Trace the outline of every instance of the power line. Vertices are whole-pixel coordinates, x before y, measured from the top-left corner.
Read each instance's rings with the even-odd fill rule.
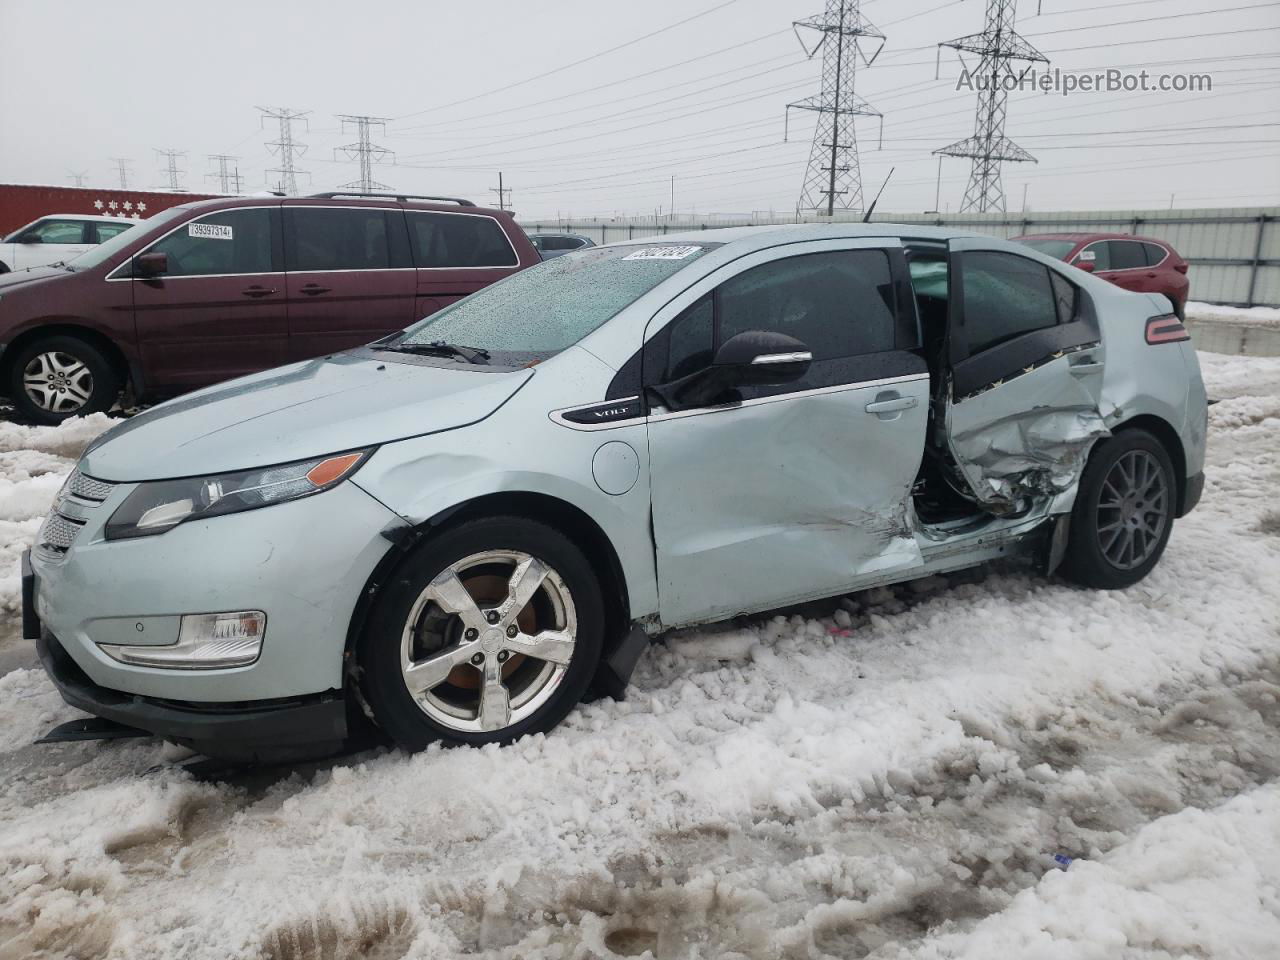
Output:
[[[371,129],[376,126],[384,128],[388,118],[381,118],[364,115],[338,115],[344,134],[349,124],[354,125],[357,133],[357,140],[353,143],[338,147],[334,149],[335,158],[340,152],[350,159],[358,159],[360,174],[358,180],[339,185],[367,193],[379,190],[391,190],[389,186],[372,179],[372,164],[383,162],[388,155],[394,158],[394,153],[385,147],[371,142]]]
[[[154,152],[165,161],[161,171],[166,179],[166,184],[170,190],[178,190],[182,189],[179,177],[187,172],[179,167],[179,159],[186,157],[186,152],[173,149],[158,149]]]
[[[534,82],[603,57],[654,37],[716,12],[739,1],[737,0],[724,0],[726,1],[684,19],[618,45],[572,62],[515,82],[433,108],[429,108],[409,113],[395,119],[400,120],[437,110],[441,110],[464,104]]]
[[[861,210],[863,204],[861,174],[856,137],[855,118],[859,116],[882,117],[881,113],[853,91],[859,55],[868,67],[875,54],[868,60],[859,43],[864,37],[880,41],[876,54],[883,46],[886,38],[859,10],[859,0],[827,0],[825,13],[792,23],[809,58],[822,51],[821,93],[787,105],[787,112],[794,108],[816,112],[818,117],[805,176],[797,208],[819,210],[825,206],[827,216],[833,216],[838,196],[841,209]],[[812,48],[805,47],[800,28],[819,32],[820,38]]]
[[[260,124],[265,125],[266,120],[275,120],[278,125],[278,139],[266,143],[268,150],[280,158],[280,167],[267,169],[266,174],[279,174],[274,186],[287,195],[297,195],[297,179],[299,175],[309,176],[308,172],[297,169],[295,160],[306,153],[307,145],[296,142],[293,136],[293,121],[301,121],[309,128],[308,111],[293,110],[286,107],[257,107],[261,113]]]

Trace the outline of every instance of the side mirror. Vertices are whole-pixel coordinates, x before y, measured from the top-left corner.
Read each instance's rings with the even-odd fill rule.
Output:
[[[1095,262],[1091,260],[1077,260],[1074,264],[1076,267],[1087,273],[1093,273],[1095,269]]]
[[[731,391],[741,387],[781,384],[795,381],[806,373],[812,361],[812,353],[806,345],[795,338],[777,332],[753,330],[735,335],[721,345],[710,365],[678,380],[651,388],[671,410],[681,410],[732,400]]]
[[[148,278],[162,275],[168,272],[168,261],[167,254],[160,252],[148,252],[136,256],[133,261],[133,271],[135,276]]]
[[[17,242],[23,244],[39,244],[44,242],[43,238],[40,234],[33,232],[32,232],[21,235],[17,240]]]
[[[807,346],[797,339],[784,334],[768,331],[745,331],[724,342],[713,359],[712,369],[724,371],[733,380],[728,386],[747,386],[781,384],[795,381],[806,373],[812,361],[812,354]]]

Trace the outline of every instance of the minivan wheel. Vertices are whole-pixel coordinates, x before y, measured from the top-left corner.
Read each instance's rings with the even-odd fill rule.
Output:
[[[108,411],[118,398],[121,386],[120,377],[100,349],[81,339],[71,336],[54,336],[33,341],[19,350],[10,367],[9,395],[17,411],[27,419],[44,424],[58,424],[70,417]]]
[[[376,603],[357,651],[363,692],[379,724],[403,749],[418,750],[437,740],[458,744],[506,743],[526,734],[550,731],[579,703],[596,669],[601,653],[604,625],[601,590],[585,556],[568,538],[544,524],[515,517],[495,517],[469,521],[429,539],[399,566]]]
[[[1070,534],[1061,570],[1067,577],[1083,585],[1100,589],[1125,588],[1143,579],[1158,562],[1170,538],[1175,512],[1175,479],[1171,460],[1160,442],[1145,430],[1124,430],[1101,442],[1092,454],[1082,476],[1072,516]]]

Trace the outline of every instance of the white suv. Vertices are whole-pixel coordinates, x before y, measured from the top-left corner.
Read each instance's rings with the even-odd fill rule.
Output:
[[[13,232],[0,241],[0,273],[70,260],[96,245],[121,233],[135,225],[139,221],[105,216],[62,214],[43,217]]]

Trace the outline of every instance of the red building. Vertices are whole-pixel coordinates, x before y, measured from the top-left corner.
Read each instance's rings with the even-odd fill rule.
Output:
[[[215,195],[175,192],[10,184],[0,184],[0,237],[42,216],[57,214],[88,214],[143,219],[169,207],[196,200],[209,199]]]

